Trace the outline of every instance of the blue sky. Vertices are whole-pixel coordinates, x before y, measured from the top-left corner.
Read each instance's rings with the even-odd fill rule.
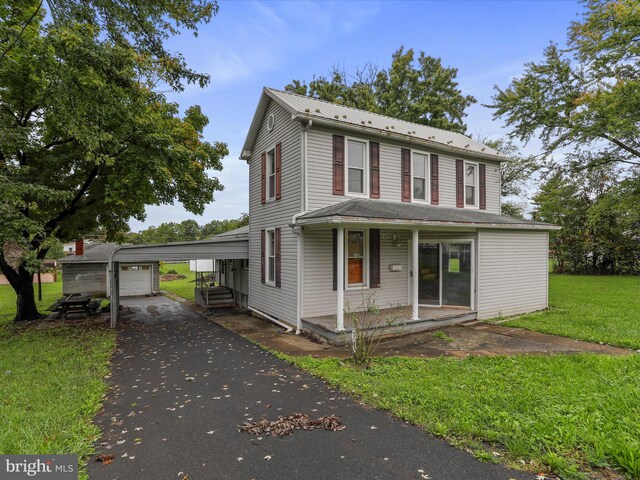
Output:
[[[458,68],[458,79],[462,93],[474,95],[479,102],[467,110],[468,134],[497,137],[506,133],[501,124],[492,120],[491,111],[480,104],[490,102],[494,85],[507,86],[512,78],[522,73],[524,63],[541,59],[544,47],[551,41],[564,45],[568,24],[577,18],[583,6],[574,1],[382,1],[329,2],[321,1],[221,1],[219,14],[207,25],[202,26],[197,39],[186,33],[171,40],[168,47],[182,53],[192,68],[211,75],[212,81],[208,88],[187,87],[184,92],[169,95],[170,99],[179,103],[182,109],[194,104],[199,104],[211,121],[204,134],[208,141],[222,141],[228,144],[230,153],[223,161],[224,171],[212,173],[220,178],[225,188],[199,217],[188,213],[178,204],[172,206],[148,207],[146,222],[130,221],[132,231],[167,222],[192,218],[202,224],[215,219],[235,218],[248,210],[248,165],[237,159],[263,86],[282,88],[293,79],[310,80],[314,74],[327,74],[334,64],[352,71],[370,62],[382,68],[390,64],[391,54],[401,45],[442,59],[444,64]],[[525,150],[535,153],[535,145],[529,145]]]

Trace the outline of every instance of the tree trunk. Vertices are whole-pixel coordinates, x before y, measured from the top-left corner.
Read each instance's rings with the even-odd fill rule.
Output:
[[[39,312],[36,304],[33,283],[33,274],[28,272],[21,266],[18,272],[18,280],[15,285],[12,285],[17,294],[16,307],[16,314],[14,318],[14,322],[39,319],[44,317]]]
[[[44,316],[38,312],[33,285],[33,274],[29,272],[21,264],[18,268],[17,271],[6,262],[0,251],[0,270],[4,274],[17,295],[16,304],[16,314],[14,318],[14,322],[40,319]]]

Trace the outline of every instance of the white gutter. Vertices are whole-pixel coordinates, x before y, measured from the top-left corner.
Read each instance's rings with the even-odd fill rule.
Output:
[[[430,146],[456,154],[467,155],[474,158],[481,158],[492,161],[505,162],[513,161],[513,159],[498,155],[470,150],[438,142],[428,140],[394,131],[383,131],[377,128],[365,125],[361,125],[325,118],[313,117],[316,123],[334,127],[338,125],[347,129],[363,131],[376,134],[380,136],[395,137],[414,143]],[[292,115],[292,119],[301,121],[304,120],[311,120],[312,116],[299,113]]]
[[[286,329],[286,333],[291,333],[293,330],[293,328],[283,322],[280,321],[261,311],[249,306],[248,309],[252,312],[280,326],[285,329]]]
[[[404,219],[384,219],[374,218],[352,217],[338,215],[319,218],[303,219],[291,227],[310,225],[339,224],[359,224],[382,225],[405,226],[463,227],[472,228],[502,229],[515,230],[540,230],[544,231],[553,230],[559,230],[562,228],[556,225],[518,224],[488,223],[468,222],[432,221],[428,221]]]

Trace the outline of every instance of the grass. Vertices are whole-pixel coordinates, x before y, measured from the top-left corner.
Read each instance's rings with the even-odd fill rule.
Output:
[[[108,388],[104,379],[108,371],[109,358],[115,344],[115,332],[107,328],[87,325],[57,327],[38,329],[39,323],[17,324],[10,323],[15,311],[15,295],[9,285],[1,285],[0,290],[0,423],[0,454],[34,454],[38,453],[77,454],[81,460],[92,453],[94,441],[100,436],[99,428],[92,424],[92,419],[101,406],[102,397]],[[50,306],[61,294],[61,282],[53,284],[43,284],[43,301],[38,303],[41,309]],[[80,478],[87,479],[86,471],[81,469]]]
[[[0,325],[11,321],[15,315],[16,301],[16,296],[14,291],[10,285],[0,285]],[[57,282],[53,283],[42,283],[42,295],[43,301],[37,301],[38,309],[42,312],[62,296],[62,275],[59,273]],[[37,285],[34,285],[37,300]]]
[[[519,316],[508,320],[505,325],[524,328],[541,332],[564,336],[580,340],[603,343],[640,350],[640,277],[619,277],[550,275],[549,302],[551,308],[547,311]]]
[[[413,358],[377,358],[369,369],[356,368],[337,359],[288,358],[292,362],[376,407],[389,410],[402,419],[415,423],[457,445],[470,447],[480,459],[490,459],[492,449],[504,450],[511,461],[522,459],[535,462],[529,468],[553,470],[567,478],[583,478],[584,471],[610,466],[617,468],[635,479],[640,477],[640,356],[614,357],[582,354],[562,356],[482,357],[459,359],[443,358],[426,360]]]
[[[566,479],[613,478],[603,469],[612,468],[629,478],[640,478],[640,355],[612,356],[585,354],[575,355],[421,359],[396,357],[375,359],[367,370],[336,359],[292,358],[288,360],[376,407],[389,410],[399,417],[416,424],[458,446],[469,448],[481,461],[503,461],[522,468],[522,460],[531,471],[555,472]],[[607,277],[550,275],[550,310],[509,319],[505,324],[578,339],[640,349],[640,277]],[[433,336],[447,340],[436,331]],[[495,457],[494,451],[502,452],[503,456]]]
[[[184,275],[186,278],[178,280],[166,281],[160,281],[160,288],[173,293],[189,301],[194,302],[195,272],[190,272],[188,263],[166,263],[161,265],[160,272],[161,275],[165,274],[170,270],[175,270],[180,275]]]

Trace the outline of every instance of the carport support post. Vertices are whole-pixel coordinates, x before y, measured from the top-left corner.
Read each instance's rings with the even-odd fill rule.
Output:
[[[113,259],[110,263],[109,273],[110,277],[110,324],[111,328],[115,328],[118,317],[119,309],[119,262],[114,262]]]
[[[419,230],[415,228],[412,232],[412,265],[411,269],[412,291],[412,320],[419,320],[419,278],[418,274],[419,266]]]
[[[337,320],[336,331],[344,331],[344,254],[344,227],[340,225],[337,229],[337,261],[336,259],[337,267]]]

